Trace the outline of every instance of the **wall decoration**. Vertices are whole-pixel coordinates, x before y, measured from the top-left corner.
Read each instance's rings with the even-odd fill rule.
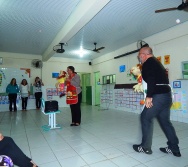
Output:
[[[159,57],[156,57],[160,63],[161,61],[161,56],[157,56]]]
[[[119,71],[121,72],[125,72],[126,70],[126,66],[125,65],[121,65],[120,67],[119,65]]]
[[[164,58],[164,64],[167,65],[165,64],[170,64],[170,55],[165,55]]]
[[[60,89],[61,88],[47,88],[46,91],[47,100],[52,100],[53,98],[53,96],[58,96],[62,93]]]
[[[0,72],[0,85],[1,87],[2,83],[3,78],[5,81],[6,78],[4,73],[1,69]]]
[[[174,81],[173,84],[173,88],[181,88],[181,81]]]
[[[52,78],[58,78],[59,74],[60,73],[55,72],[52,72]]]
[[[131,89],[126,89],[120,90],[122,89],[117,89],[115,90],[114,91],[115,99],[114,104],[115,108],[123,107],[128,108],[132,110],[137,110],[141,111],[143,107],[144,106],[140,105],[140,101],[144,98],[143,95],[143,93],[139,93],[135,92]]]
[[[177,112],[178,110],[178,112],[183,114],[183,115],[187,114],[187,95],[186,97],[187,91],[177,89],[174,93],[174,99],[173,103],[171,107],[171,109],[173,112]]]
[[[24,70],[26,75],[27,74],[28,74],[30,79],[31,74],[31,70],[27,68],[20,68],[20,70]]]

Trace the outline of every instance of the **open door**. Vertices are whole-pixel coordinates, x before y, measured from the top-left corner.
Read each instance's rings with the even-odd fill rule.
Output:
[[[100,95],[101,87],[100,83],[101,85],[100,76],[100,72],[96,72],[94,73],[95,79],[95,86],[94,84],[95,88],[95,105],[100,105]]]
[[[86,87],[89,86],[90,86],[90,73],[86,73],[88,74],[82,74],[82,102],[85,103],[86,103]]]
[[[86,104],[91,105],[92,105],[92,86],[86,86]]]

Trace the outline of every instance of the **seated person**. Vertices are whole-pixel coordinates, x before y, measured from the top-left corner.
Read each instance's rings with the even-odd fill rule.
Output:
[[[0,132],[0,155],[5,155],[11,158],[13,163],[14,164],[20,167],[37,167],[37,166],[31,159],[26,156],[16,144],[11,137],[3,136]]]

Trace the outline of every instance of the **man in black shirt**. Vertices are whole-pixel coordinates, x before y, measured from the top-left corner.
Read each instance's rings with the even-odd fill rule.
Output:
[[[172,100],[171,89],[169,85],[169,81],[164,67],[153,55],[152,49],[149,47],[144,47],[139,50],[138,58],[142,65],[142,76],[143,80],[147,83],[147,90],[145,102],[145,106],[141,114],[142,141],[141,145],[133,145],[133,149],[138,152],[142,152],[148,154],[152,154],[151,145],[152,147],[153,125],[153,119],[156,117],[162,129],[166,136],[168,141],[167,143],[168,147],[160,148],[161,151],[165,153],[170,153],[177,157],[181,157],[180,151],[178,146],[179,142],[178,137],[177,139],[176,133],[173,126],[170,121],[170,108],[172,104]]]

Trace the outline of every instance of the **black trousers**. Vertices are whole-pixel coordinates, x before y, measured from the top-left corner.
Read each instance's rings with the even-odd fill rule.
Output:
[[[22,100],[22,109],[26,109],[27,107],[27,105],[28,97],[23,97],[21,98]]]
[[[82,92],[78,94],[78,102],[79,103],[70,105],[72,117],[72,123],[79,123],[80,125],[81,121],[81,104],[82,96]]]
[[[41,108],[41,104],[42,92],[36,92],[35,94],[36,104],[36,108]]]
[[[11,137],[7,137],[5,136],[0,142],[0,155],[6,155],[11,158],[14,164],[20,167],[32,167],[33,165],[30,161],[32,160],[26,156],[22,151],[16,144]]]
[[[9,111],[12,111],[12,104],[14,104],[14,111],[17,111],[16,101],[17,97],[17,94],[16,93],[12,94],[11,93],[8,95],[9,99]]]

